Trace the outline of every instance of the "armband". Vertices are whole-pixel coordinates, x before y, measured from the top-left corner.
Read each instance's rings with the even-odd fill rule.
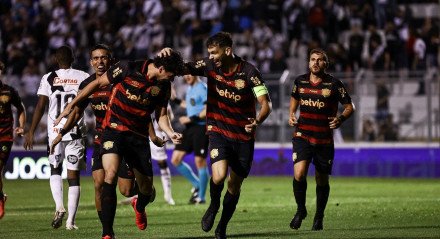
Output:
[[[268,91],[265,85],[261,85],[257,86],[252,89],[256,97],[263,96],[261,95],[268,94]]]
[[[68,131],[63,128],[62,127],[59,131],[59,133],[63,136],[67,133],[67,132]]]
[[[346,117],[345,116],[341,114],[342,115],[340,115],[337,117],[338,119],[341,123],[345,121],[346,119]]]

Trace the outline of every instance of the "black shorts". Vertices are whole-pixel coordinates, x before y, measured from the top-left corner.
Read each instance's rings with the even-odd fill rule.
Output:
[[[208,137],[206,134],[206,126],[204,125],[197,125],[193,124],[191,125],[190,125],[184,130],[183,135],[183,141],[182,143],[175,146],[175,150],[182,151],[187,152],[185,153],[190,153],[194,151],[195,156],[200,156],[205,158],[207,156],[208,142]]]
[[[94,143],[94,149],[92,157],[92,172],[98,170],[103,169],[101,153],[101,144]],[[118,169],[118,177],[129,179],[134,179],[134,175],[133,171],[127,164],[124,159],[125,158],[122,158]]]
[[[4,141],[0,142],[0,161],[4,162],[3,163],[3,164],[7,164],[6,163],[10,155],[11,150],[13,143],[12,141]]]
[[[315,145],[302,138],[294,137],[292,140],[293,149],[293,153],[292,157],[294,164],[300,161],[306,160],[313,163],[315,165],[315,169],[320,173],[325,174],[331,174],[334,157],[334,144]]]
[[[231,168],[237,175],[241,177],[246,178],[249,174],[253,160],[254,146],[254,140],[243,142],[237,142],[229,141],[219,134],[215,133],[211,133],[209,136],[209,149],[211,161],[211,164],[221,160],[227,160],[228,164]]]
[[[112,153],[118,154],[121,158],[125,159],[125,161],[129,168],[136,169],[142,174],[146,176],[153,176],[153,173],[151,159],[151,154],[148,140],[143,137],[127,131],[123,132],[109,129],[106,129],[103,134],[102,139],[101,155]]]

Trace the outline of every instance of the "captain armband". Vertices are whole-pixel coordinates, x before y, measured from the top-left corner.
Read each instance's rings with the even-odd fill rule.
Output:
[[[256,97],[258,97],[263,95],[268,94],[268,91],[265,85],[263,83],[262,85],[256,86],[252,89]]]

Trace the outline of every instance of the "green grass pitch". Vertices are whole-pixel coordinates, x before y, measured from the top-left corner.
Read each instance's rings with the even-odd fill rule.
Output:
[[[243,184],[241,197],[236,212],[229,225],[227,235],[231,238],[440,238],[440,179],[390,179],[368,178],[331,178],[331,191],[324,222],[324,231],[315,232],[310,230],[315,210],[315,183],[313,178],[308,178],[307,207],[309,215],[303,222],[302,226],[298,231],[289,229],[289,223],[294,213],[295,208],[291,185],[292,181],[290,177],[260,177],[250,176]],[[6,215],[0,222],[0,239],[59,238],[73,239],[78,238],[101,238],[101,229],[94,206],[92,178],[86,177],[81,179],[82,193],[77,218],[78,231],[67,231],[64,226],[55,230],[50,227],[54,209],[54,205],[50,192],[48,180],[18,180],[14,181],[4,180],[4,190],[9,196],[6,206]],[[118,239],[151,238],[213,238],[215,226],[211,232],[206,233],[201,230],[200,220],[207,205],[188,205],[190,186],[182,177],[176,176],[173,180],[173,194],[177,206],[168,206],[163,199],[160,178],[155,177],[155,185],[158,191],[156,201],[147,207],[148,227],[145,231],[139,231],[135,225],[133,209],[126,205],[118,205],[114,228]],[[65,180],[65,204],[67,208],[67,184]],[[123,197],[119,195],[119,201]]]

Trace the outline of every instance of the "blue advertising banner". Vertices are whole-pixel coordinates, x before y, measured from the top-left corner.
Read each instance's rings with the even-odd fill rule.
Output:
[[[336,147],[332,176],[361,177],[408,177],[431,178],[440,178],[440,148],[436,146],[410,146],[406,145],[402,146],[359,146],[355,145],[346,147]],[[27,151],[13,150],[6,165],[5,174],[5,179],[48,179],[50,175],[50,168],[48,164],[47,155],[46,151]],[[292,149],[285,147],[257,147],[254,154],[254,159],[251,171],[251,175],[293,175]],[[90,157],[92,153],[91,148],[87,152],[87,169],[81,173],[83,176],[91,175],[91,166]],[[184,160],[195,169],[193,153],[186,156]],[[153,159],[153,167],[155,175],[159,175],[159,168]],[[172,175],[178,174],[174,167],[168,162]],[[314,175],[314,170],[312,165],[309,171],[309,175]],[[171,158],[172,150],[167,150],[169,158]],[[66,170],[64,166],[63,177],[66,178]]]

